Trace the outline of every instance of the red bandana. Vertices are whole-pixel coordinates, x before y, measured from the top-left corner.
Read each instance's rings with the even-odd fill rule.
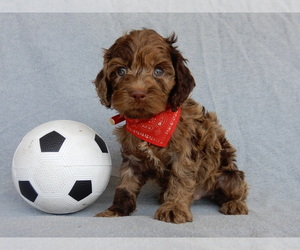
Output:
[[[147,120],[133,119],[129,119],[125,117],[126,123],[126,130],[130,133],[139,138],[152,144],[162,147],[166,147],[174,132],[178,123],[180,117],[181,109],[179,108],[176,112],[172,112],[170,109],[163,112]]]

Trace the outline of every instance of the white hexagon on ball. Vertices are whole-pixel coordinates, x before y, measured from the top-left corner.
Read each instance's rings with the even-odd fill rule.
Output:
[[[38,209],[48,213],[59,214],[63,214],[76,212],[85,208],[97,200],[106,188],[110,178],[111,170],[111,159],[109,151],[103,139],[93,130],[87,126],[78,122],[66,120],[58,120],[45,123],[35,128],[25,135],[15,152],[12,164],[12,175],[14,184],[21,197],[29,204]]]

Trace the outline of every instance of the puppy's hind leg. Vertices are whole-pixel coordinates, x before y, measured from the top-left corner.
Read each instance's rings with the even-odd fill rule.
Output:
[[[244,172],[237,170],[228,170],[223,172],[222,172],[218,179],[216,187],[216,192],[214,198],[220,205],[220,212],[227,215],[241,215],[248,214],[248,210],[247,206],[245,202],[247,195],[247,191],[248,189],[247,184],[244,180]]]

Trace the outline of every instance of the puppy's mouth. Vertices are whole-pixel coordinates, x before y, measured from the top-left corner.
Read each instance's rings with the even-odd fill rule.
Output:
[[[158,100],[154,101],[150,101],[150,102],[146,101],[139,103],[135,102],[131,102],[128,100],[129,101],[125,104],[124,102],[122,106],[114,106],[115,109],[119,111],[120,114],[130,119],[149,119],[158,114],[166,110],[167,104]]]
[[[138,107],[128,110],[124,111],[124,116],[130,119],[149,119],[155,115],[155,113],[153,113],[146,109],[142,107]]]

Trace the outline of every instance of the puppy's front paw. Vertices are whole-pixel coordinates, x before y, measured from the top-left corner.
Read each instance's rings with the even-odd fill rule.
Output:
[[[248,209],[246,203],[242,201],[229,201],[227,202],[222,204],[221,209],[220,207],[220,212],[227,215],[244,215],[248,214]]]
[[[116,217],[120,216],[118,213],[110,210],[106,210],[104,211],[99,213],[94,216],[95,217]]]
[[[154,218],[162,221],[176,223],[176,224],[190,222],[193,220],[192,215],[189,209],[185,207],[180,208],[180,206],[168,205],[162,205],[157,211]]]

